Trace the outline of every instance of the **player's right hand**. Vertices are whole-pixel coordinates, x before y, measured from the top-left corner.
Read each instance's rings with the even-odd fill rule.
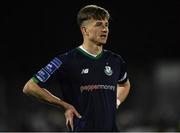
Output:
[[[73,131],[74,127],[73,126],[73,119],[75,114],[78,118],[81,118],[81,116],[73,106],[71,106],[67,108],[65,112],[66,124],[67,128],[71,131]]]

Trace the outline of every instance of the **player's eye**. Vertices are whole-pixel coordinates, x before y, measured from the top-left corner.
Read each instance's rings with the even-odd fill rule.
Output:
[[[102,24],[102,22],[97,22],[95,26],[101,26]]]
[[[108,27],[109,27],[109,23],[105,23],[105,26]]]
[[[104,24],[101,22],[97,22],[95,26],[98,27],[102,26],[105,27],[109,27],[109,23],[108,22]]]

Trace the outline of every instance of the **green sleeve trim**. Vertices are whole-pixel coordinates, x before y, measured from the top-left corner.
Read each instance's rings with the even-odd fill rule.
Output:
[[[39,83],[39,80],[37,78],[33,77],[32,76],[32,80],[36,83]]]

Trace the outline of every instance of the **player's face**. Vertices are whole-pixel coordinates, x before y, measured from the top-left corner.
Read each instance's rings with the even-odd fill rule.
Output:
[[[91,19],[87,25],[88,39],[93,42],[97,44],[98,45],[102,45],[106,43],[107,41],[109,30],[108,25],[109,27],[109,23],[107,19],[101,20],[97,20]]]

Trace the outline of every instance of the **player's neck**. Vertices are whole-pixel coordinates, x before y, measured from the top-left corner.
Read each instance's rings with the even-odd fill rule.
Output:
[[[102,52],[103,48],[103,46],[101,45],[99,45],[87,43],[84,42],[82,45],[83,48],[90,53],[94,55],[98,55]]]

